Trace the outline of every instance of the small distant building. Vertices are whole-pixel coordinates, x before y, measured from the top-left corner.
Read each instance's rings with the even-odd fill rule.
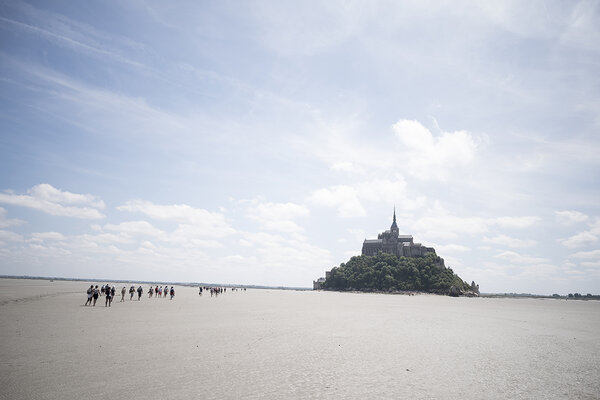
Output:
[[[313,281],[313,290],[321,290],[322,288],[322,284],[325,282],[326,278],[322,277],[321,277],[315,281]]]
[[[396,220],[395,208],[393,216],[393,222],[390,229],[379,234],[377,239],[365,239],[362,248],[362,255],[373,256],[380,252],[396,255],[398,257],[421,257],[431,253],[436,254],[435,249],[431,247],[424,246],[420,243],[414,243],[412,235],[400,235]],[[438,266],[445,267],[443,259],[440,259]]]

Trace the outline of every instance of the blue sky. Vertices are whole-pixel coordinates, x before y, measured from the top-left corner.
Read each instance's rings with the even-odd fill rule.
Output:
[[[96,1],[6,2],[0,8],[0,274],[306,286],[326,271],[360,253],[363,240],[389,228],[395,205],[400,231],[435,249],[463,279],[479,283],[483,292],[600,293],[600,4],[596,1],[566,2],[394,2],[209,2]]]

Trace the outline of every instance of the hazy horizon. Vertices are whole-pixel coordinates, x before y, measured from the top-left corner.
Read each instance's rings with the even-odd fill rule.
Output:
[[[218,282],[196,281],[179,281],[151,280],[151,281],[123,278],[112,278],[108,277],[100,278],[95,278],[68,276],[43,276],[21,275],[0,275],[0,279],[5,279],[58,280],[63,281],[86,282],[125,282],[147,284],[169,284],[187,286],[194,286],[198,284],[214,286],[233,287],[244,287],[262,289],[304,290],[314,290],[312,284],[305,286],[265,285],[260,283],[250,284],[240,284],[236,282]],[[526,295],[546,297],[551,297],[555,294],[565,297],[576,293],[581,294],[581,298],[572,298],[586,300],[586,295],[591,294],[598,297],[598,293],[582,293],[571,290],[572,291],[561,293],[548,293],[514,292],[513,291],[501,292],[489,292],[481,291],[480,295],[485,296],[492,295],[514,295],[518,297],[522,295]],[[373,294],[388,294],[393,295],[407,293],[416,293],[426,295],[438,295],[440,294],[426,292],[415,290],[394,290],[390,292],[386,291],[335,290],[331,289],[319,289],[325,291]],[[591,300],[599,300],[595,298]]]

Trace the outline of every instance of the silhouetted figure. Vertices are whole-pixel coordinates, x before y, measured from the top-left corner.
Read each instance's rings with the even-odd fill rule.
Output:
[[[97,284],[94,288],[93,295],[93,306],[97,305],[96,304],[96,302],[99,296],[99,289]]]
[[[87,290],[87,300],[85,304],[85,306],[91,305],[92,304],[93,292],[93,285],[91,285]]]
[[[113,295],[112,297],[112,292],[108,285],[106,285],[105,290],[106,299],[105,300],[105,307],[109,307],[111,306]]]

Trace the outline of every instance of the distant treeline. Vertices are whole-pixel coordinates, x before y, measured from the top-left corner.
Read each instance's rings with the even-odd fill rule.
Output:
[[[587,300],[600,300],[600,295],[594,295],[589,293],[585,295],[579,294],[579,293],[564,295],[555,294],[551,295],[542,295],[527,293],[482,293],[480,297],[493,298],[527,298],[550,299],[564,299]]]
[[[352,257],[347,263],[343,263],[331,270],[322,286],[324,289],[339,290],[378,291],[415,291],[444,294],[450,294],[452,286],[454,293],[460,294],[479,291],[474,283],[470,284],[464,281],[449,268],[440,267],[440,258],[434,254],[429,254],[423,257],[398,257],[394,255],[381,252],[373,256],[360,255]]]

